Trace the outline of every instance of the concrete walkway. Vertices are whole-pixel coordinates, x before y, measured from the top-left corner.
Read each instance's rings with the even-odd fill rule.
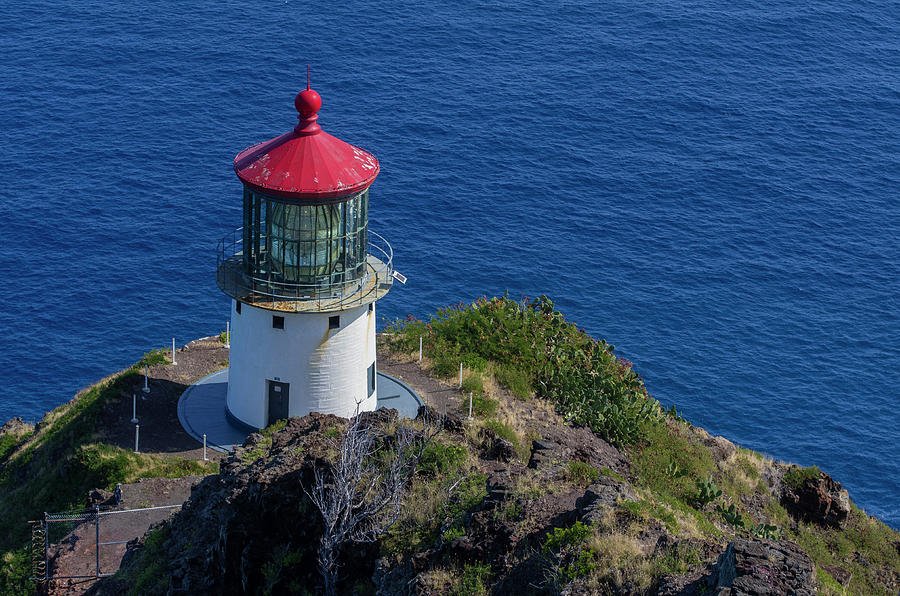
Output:
[[[225,407],[228,381],[228,368],[213,373],[196,382],[185,390],[179,400],[177,409],[179,421],[186,432],[202,443],[202,434],[206,434],[208,447],[221,452],[233,450],[235,445],[241,445],[253,429],[240,424],[227,416]],[[422,401],[415,391],[403,382],[378,371],[376,380],[378,397],[377,407],[396,408],[400,416],[411,418],[415,416]]]

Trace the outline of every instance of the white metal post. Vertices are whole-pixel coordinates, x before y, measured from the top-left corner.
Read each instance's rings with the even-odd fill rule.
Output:
[[[423,354],[423,339],[424,338],[420,337],[419,344],[419,361],[421,362]]]
[[[145,364],[145,375],[144,386],[142,390],[145,394],[149,394],[150,392],[149,386],[148,383],[148,365]]]
[[[139,453],[139,425],[135,424],[135,447],[134,451],[135,453]]]
[[[172,341],[172,364],[176,366],[177,363],[175,359],[175,339],[173,336]]]
[[[225,347],[226,349],[230,349],[230,321],[226,321],[226,326]]]
[[[473,392],[470,392],[469,409],[469,413],[468,418],[472,420],[473,410]]]
[[[459,387],[461,390],[462,386],[462,375],[463,365],[464,364],[460,363],[459,368]]]
[[[203,459],[204,461],[208,461],[207,454],[207,437],[205,433],[202,435],[203,441]]]
[[[138,419],[136,415],[136,396],[137,395],[133,394],[133,416],[131,420],[131,423],[136,424],[138,423]]]

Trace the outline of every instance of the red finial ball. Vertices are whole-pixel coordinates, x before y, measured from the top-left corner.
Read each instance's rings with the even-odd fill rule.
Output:
[[[296,95],[294,103],[297,110],[302,117],[306,118],[317,113],[321,107],[322,101],[318,93],[314,90],[307,88]]]

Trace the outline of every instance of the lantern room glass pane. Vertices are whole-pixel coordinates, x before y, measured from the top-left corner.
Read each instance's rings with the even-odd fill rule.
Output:
[[[244,230],[244,261],[247,273],[259,280],[296,285],[298,293],[313,292],[356,280],[366,273],[368,189],[335,204],[323,205],[308,205],[287,203],[272,197],[248,191],[245,195]]]

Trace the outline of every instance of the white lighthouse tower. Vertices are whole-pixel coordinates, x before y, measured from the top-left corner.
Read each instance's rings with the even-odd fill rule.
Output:
[[[384,239],[368,229],[369,189],[380,171],[376,157],[323,131],[317,123],[322,98],[308,86],[294,98],[300,122],[289,132],[240,152],[234,160],[234,169],[243,186],[243,226],[221,241],[218,249],[217,284],[232,299],[231,318],[232,339],[226,402],[227,414],[250,427],[261,428],[287,416],[301,416],[313,411],[346,417],[376,408],[375,301],[387,293],[392,283],[392,250]]]

